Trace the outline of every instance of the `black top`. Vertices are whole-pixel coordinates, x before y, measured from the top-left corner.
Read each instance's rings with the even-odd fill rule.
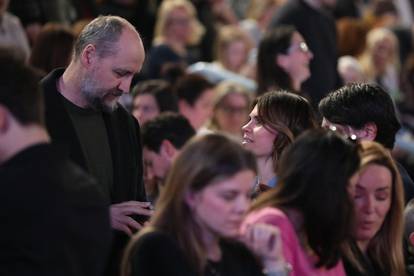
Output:
[[[413,197],[414,199],[414,185],[413,181],[406,170],[400,163],[396,161],[397,168],[400,174],[403,184],[404,188],[405,202],[406,205]]]
[[[349,276],[389,276],[390,274],[383,271],[381,269],[378,263],[376,263],[367,256],[364,255],[355,243],[351,244],[351,248],[355,255],[356,255],[358,259],[361,263],[365,271],[365,273],[360,272],[357,268],[353,266],[349,260],[345,258],[343,258],[343,262],[346,273]]]
[[[126,202],[131,200],[146,201],[143,179],[142,148],[140,141],[140,129],[138,123],[133,116],[128,113],[122,106],[118,104],[118,108],[111,113],[101,113],[105,124],[107,136],[111,153],[113,177],[110,194],[107,195],[112,203]],[[45,112],[46,126],[53,142],[65,148],[69,153],[69,158],[86,171],[91,173],[87,165],[86,156],[72,121],[64,105],[64,98],[57,90],[57,81],[63,73],[65,69],[56,69],[46,76],[41,82],[43,88],[45,101]],[[119,231],[115,231],[112,245],[113,249],[109,258],[109,267],[107,271],[107,275],[113,275],[119,271],[118,265],[122,256],[122,251],[129,239],[127,235]],[[143,222],[147,217],[138,217],[137,220]]]
[[[22,151],[0,166],[0,175],[2,190],[0,194],[0,275],[17,276],[27,275],[52,276],[58,275],[89,276],[101,275],[110,249],[111,233],[107,203],[104,199],[95,182],[61,153],[51,146],[45,144],[30,147]]]
[[[198,276],[186,258],[186,254],[179,247],[177,241],[167,234],[158,231],[154,231],[145,234],[139,238],[134,249],[134,257],[132,261],[132,271],[131,276]],[[208,261],[204,275],[209,276],[263,276],[260,264],[248,249],[239,242],[223,240],[220,244],[222,252],[222,259],[218,262]]]
[[[113,177],[111,153],[104,120],[101,112],[96,111],[89,108],[86,109],[78,107],[68,100],[62,97],[66,109],[71,119],[77,135],[80,141],[81,146],[84,153],[88,170],[97,180],[104,194],[108,196],[108,201],[112,187]]]
[[[291,25],[295,26],[298,31],[304,38],[313,54],[313,58],[310,63],[311,76],[303,85],[304,92],[308,94],[312,99],[312,103],[315,107],[319,103],[320,99],[328,93],[340,86],[341,82],[337,69],[337,54],[336,27],[334,19],[327,13],[322,10],[316,10],[302,0],[289,0],[281,8],[277,10],[269,26],[271,28],[276,27],[281,24]]]

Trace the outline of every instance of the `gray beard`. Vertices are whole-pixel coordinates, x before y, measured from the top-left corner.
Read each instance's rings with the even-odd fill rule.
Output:
[[[103,97],[107,94],[112,92],[110,91],[101,89],[97,89],[94,81],[90,81],[90,79],[84,79],[81,84],[80,90],[84,98],[88,104],[90,108],[94,109],[93,110],[107,113],[111,113],[115,111],[118,107],[117,103],[112,104],[114,105],[109,105],[104,102]]]

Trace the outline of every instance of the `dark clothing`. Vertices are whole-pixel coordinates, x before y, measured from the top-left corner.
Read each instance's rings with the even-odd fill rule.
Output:
[[[189,53],[187,56],[180,56],[172,49],[168,45],[160,44],[161,45],[154,46],[150,48],[147,59],[144,65],[142,73],[144,78],[153,79],[163,78],[172,67],[179,67],[185,70],[186,66],[196,61]]]
[[[132,266],[132,271],[131,276],[199,276],[190,265],[187,259],[187,254],[180,249],[177,241],[167,234],[157,231],[152,231],[141,236],[135,245],[133,253]],[[223,241],[219,244],[222,251],[222,259],[218,262],[208,261],[204,275],[209,276],[219,275],[224,276],[256,276],[263,275],[261,271],[261,267],[258,262],[249,250],[240,243],[232,241]]]
[[[40,144],[25,149],[4,163],[0,168],[0,175],[2,190],[0,194],[0,218],[1,222],[0,233],[0,275],[15,276],[29,275],[50,276],[62,275],[81,276],[97,276],[102,274],[110,250],[111,230],[109,219],[108,204],[104,199],[95,182],[60,152],[48,144]]]
[[[388,276],[391,274],[381,270],[379,264],[375,263],[368,257],[364,255],[355,243],[353,243],[351,247],[352,250],[355,254],[358,259],[361,263],[365,271],[364,273],[361,272],[349,262],[349,260],[345,258],[343,258],[343,262],[346,273],[349,276]]]
[[[288,0],[281,8],[277,10],[269,26],[271,29],[281,24],[288,25],[293,25],[304,38],[313,54],[313,58],[310,63],[311,77],[302,85],[303,92],[310,96],[313,106],[317,106],[320,100],[328,93],[340,86],[340,78],[337,69],[337,57],[336,26],[333,18],[328,14],[321,10],[317,10],[311,7],[302,0]]]
[[[405,204],[407,204],[413,197],[414,199],[414,183],[413,181],[406,170],[400,163],[396,161],[397,168],[401,176],[402,182],[403,182],[405,199]]]
[[[112,168],[112,161],[108,138],[105,125],[102,114],[102,112],[91,110],[93,109],[84,109],[77,106],[68,100],[62,97],[64,104],[75,129],[77,136],[78,137],[84,153],[87,165],[91,174],[94,175],[104,194],[109,195],[112,188],[113,173]]]
[[[106,127],[107,135],[111,152],[113,177],[110,193],[106,195],[110,200],[112,204],[133,200],[142,201],[146,201],[145,193],[143,183],[142,150],[140,142],[140,129],[136,120],[122,107],[118,104],[118,108],[112,113],[102,113],[103,119]],[[53,141],[67,148],[71,159],[88,172],[91,173],[90,169],[87,165],[85,154],[71,119],[65,108],[64,102],[64,98],[58,91],[56,86],[57,81],[64,71],[63,69],[56,69],[43,79],[41,83],[44,90],[46,114],[46,125]],[[128,240],[128,236],[115,230],[112,254],[110,260],[112,275],[117,272],[121,253]]]

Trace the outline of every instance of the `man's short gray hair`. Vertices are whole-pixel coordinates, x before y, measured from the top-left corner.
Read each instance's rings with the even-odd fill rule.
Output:
[[[120,17],[116,16],[99,16],[89,23],[82,31],[76,41],[74,47],[74,58],[77,59],[81,54],[84,48],[89,44],[93,44],[96,48],[97,53],[99,57],[103,58],[114,54],[118,50],[113,46],[119,39],[121,34],[124,27],[130,24],[124,19]]]

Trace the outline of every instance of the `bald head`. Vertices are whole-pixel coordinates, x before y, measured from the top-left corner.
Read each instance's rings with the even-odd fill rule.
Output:
[[[87,45],[91,44],[95,46],[97,54],[102,58],[113,55],[120,50],[116,45],[121,36],[122,32],[126,30],[133,33],[137,37],[139,45],[141,46],[142,42],[139,35],[131,24],[126,20],[118,16],[99,16],[92,21],[83,29],[75,43],[74,48],[74,58],[78,60],[83,50]]]

